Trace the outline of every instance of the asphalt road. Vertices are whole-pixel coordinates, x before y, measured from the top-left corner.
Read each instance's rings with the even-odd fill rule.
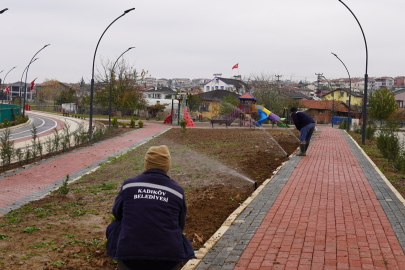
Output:
[[[11,133],[10,140],[15,140],[27,137],[31,137],[32,135],[31,128],[32,130],[32,125],[35,125],[37,129],[37,135],[47,131],[52,130],[57,127],[57,123],[55,120],[48,118],[47,117],[38,115],[30,114],[26,112],[29,116],[32,121],[32,124],[22,127],[14,129],[11,130]]]

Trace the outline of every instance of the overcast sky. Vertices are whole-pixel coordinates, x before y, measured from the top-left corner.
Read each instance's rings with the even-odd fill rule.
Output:
[[[59,80],[63,82],[77,82],[82,78],[90,82],[94,50],[99,38],[107,26],[127,9],[137,8],[115,22],[106,32],[97,51],[96,65],[100,64],[101,58],[114,60],[129,47],[136,46],[123,57],[138,70],[146,69],[154,78],[212,78],[214,73],[222,73],[224,78],[239,74],[243,76],[262,73],[283,75],[283,79],[316,81],[315,73],[322,73],[327,78],[348,77],[344,66],[330,52],[335,52],[346,65],[352,77],[363,77],[365,72],[365,45],[359,26],[349,10],[337,0],[141,0],[137,1],[129,0],[1,0],[0,7],[10,9],[0,15],[0,62],[1,80],[12,67],[17,66],[6,78],[6,83],[19,81],[24,69],[37,51],[47,44],[52,44],[37,55],[38,59],[29,69],[28,82],[37,77],[40,83],[46,78]],[[344,0],[360,21],[367,39],[369,54],[368,73],[370,77],[381,76],[398,76],[405,75],[404,65],[405,61],[404,0]],[[239,70],[231,68],[239,62]]]

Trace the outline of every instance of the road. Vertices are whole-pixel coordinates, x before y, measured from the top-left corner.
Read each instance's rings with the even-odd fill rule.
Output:
[[[37,135],[39,135],[45,132],[52,130],[57,127],[58,124],[56,120],[47,117],[42,115],[38,115],[30,113],[27,113],[32,122],[30,125],[25,126],[11,130],[11,133],[10,140],[16,140],[20,139],[25,138],[31,139],[32,134],[31,130],[33,125],[37,128]]]

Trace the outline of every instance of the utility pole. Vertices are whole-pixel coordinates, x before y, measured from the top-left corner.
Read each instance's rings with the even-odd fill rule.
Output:
[[[277,76],[277,89],[280,90],[280,77],[282,77],[282,75],[275,75],[276,78]]]
[[[320,83],[321,79],[323,75],[323,73],[316,73],[314,74],[318,76],[317,82],[318,80],[318,84],[317,88],[318,87],[316,95],[319,96],[321,92]]]

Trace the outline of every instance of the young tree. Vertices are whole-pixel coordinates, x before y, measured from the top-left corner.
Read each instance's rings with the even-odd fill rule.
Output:
[[[257,98],[257,104],[263,105],[267,109],[271,111],[277,115],[282,115],[284,108],[297,107],[299,107],[299,101],[295,100],[283,95],[278,86],[274,80],[273,76],[265,74],[259,75],[251,75],[249,79],[248,78],[251,89],[251,93]]]
[[[200,110],[200,106],[202,102],[200,94],[193,95],[191,94],[187,94],[187,104],[190,112],[195,112]]]
[[[219,114],[225,115],[230,114],[235,107],[239,104],[239,99],[235,97],[230,94],[230,95],[222,97],[224,98],[218,101],[220,102],[219,106]]]
[[[398,106],[395,100],[395,95],[391,89],[383,88],[370,93],[369,102],[369,112],[372,119],[380,120],[381,122],[388,119],[393,113],[397,111]]]
[[[96,75],[97,87],[95,87],[94,102],[98,105],[107,108],[109,105],[110,85],[111,85],[112,99],[112,107],[119,108],[127,108],[133,110],[146,108],[146,103],[140,91],[140,86],[137,84],[138,80],[143,81],[143,77],[148,73],[144,71],[141,72],[141,77],[139,77],[137,71],[123,59],[118,62],[115,68],[116,72],[111,74],[112,67],[114,63],[109,61],[102,61],[102,68],[103,70]]]

